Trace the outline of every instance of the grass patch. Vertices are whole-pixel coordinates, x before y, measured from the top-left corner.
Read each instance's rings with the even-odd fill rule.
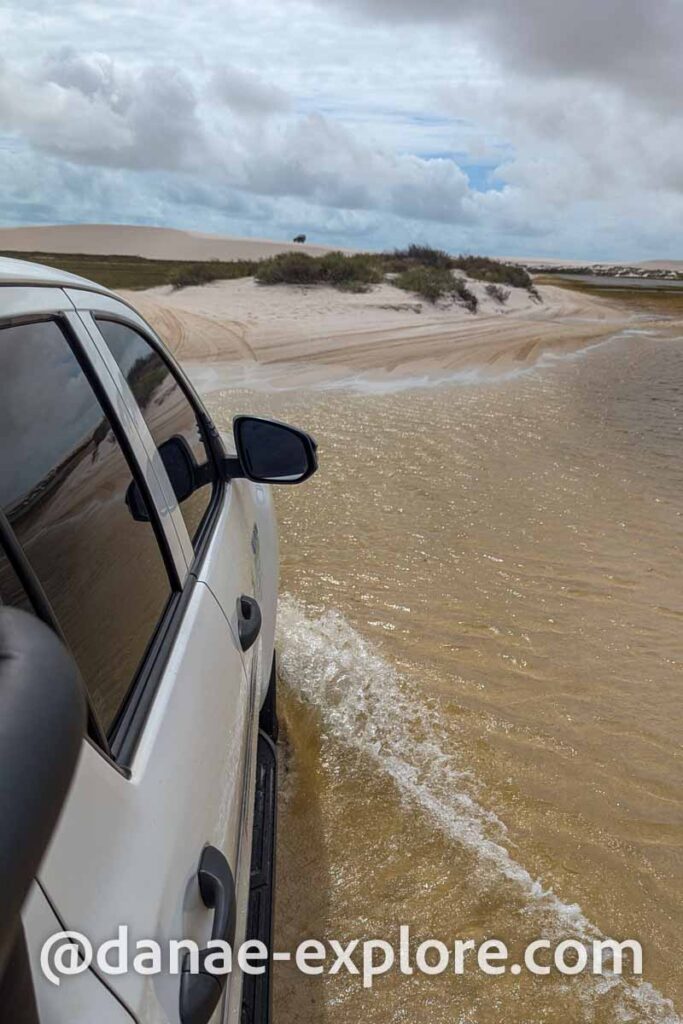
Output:
[[[468,287],[463,278],[455,277],[449,269],[432,266],[418,266],[405,271],[392,282],[398,288],[415,293],[424,299],[434,304],[440,299],[451,299],[460,302],[473,313],[477,312],[478,304],[477,297]]]
[[[171,273],[169,283],[176,289],[207,284],[217,280],[237,279],[252,276],[257,268],[257,263],[253,261],[239,261],[231,262],[210,261],[194,263],[179,267]]]
[[[178,289],[212,282],[254,276],[260,284],[328,285],[352,293],[364,293],[391,274],[397,277],[389,282],[406,291],[413,291],[429,302],[451,297],[474,311],[477,304],[476,296],[451,271],[461,270],[471,277],[502,288],[523,287],[540,301],[529,274],[522,268],[487,258],[469,255],[456,257],[427,245],[414,244],[395,252],[347,254],[335,251],[314,258],[304,251],[292,251],[258,261],[252,260],[219,261],[157,260],[134,256],[8,252],[1,255],[44,264],[85,277],[113,290],[139,290],[165,285]]]
[[[492,283],[530,290],[533,286],[532,278],[523,267],[502,262],[485,257],[470,255],[462,255],[452,260],[452,266],[463,271],[468,276],[474,279]]]
[[[368,290],[372,284],[379,283],[383,276],[373,256],[364,254],[346,255],[340,252],[332,252],[320,257],[313,257],[303,252],[287,252],[262,261],[256,266],[255,279],[262,285],[286,284],[309,285],[328,285],[348,291],[360,292]]]
[[[442,269],[449,269],[453,266],[452,257],[446,252],[427,245],[412,244],[403,250],[398,249],[389,254],[382,254],[382,258],[387,262],[404,269],[408,266],[421,266]]]
[[[425,245],[413,244],[402,250],[380,254],[378,258],[385,273],[403,273],[409,270],[424,267],[440,270],[460,270],[471,278],[498,285],[531,290],[533,286],[532,278],[526,270],[522,267],[486,257],[471,255],[452,256],[442,250]]]
[[[624,285],[602,285],[549,274],[537,276],[536,281],[542,285],[549,285],[571,291],[575,291],[607,300],[612,306],[621,306],[625,310],[649,314],[657,317],[664,316],[679,317],[683,316],[683,289],[657,287],[657,280],[652,280],[652,287],[631,286],[625,279]]]
[[[140,290],[162,285],[184,287],[188,284],[203,283],[209,280],[244,278],[252,275],[257,265],[255,261],[215,261],[203,262],[172,260],[156,260],[133,256],[102,255],[4,251],[0,255],[45,265],[84,277],[113,290]],[[196,276],[209,272],[210,276],[198,281]],[[211,268],[206,271],[197,268]]]
[[[440,299],[444,298],[452,293],[454,286],[454,279],[451,270],[433,267],[416,266],[398,275],[392,283],[397,287],[405,291],[413,292],[431,303],[435,303]]]

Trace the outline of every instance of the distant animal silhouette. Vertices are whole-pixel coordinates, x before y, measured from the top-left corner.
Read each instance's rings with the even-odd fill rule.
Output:
[[[293,242],[296,243],[305,243],[306,241],[306,235],[304,234],[299,234],[293,238]]]

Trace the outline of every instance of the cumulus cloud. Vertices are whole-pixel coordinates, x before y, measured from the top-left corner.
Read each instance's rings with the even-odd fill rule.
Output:
[[[418,239],[457,249],[623,258],[677,254],[683,208],[683,118],[678,108],[683,64],[676,53],[683,23],[681,0],[663,0],[648,6],[637,0],[578,0],[570,6],[539,0],[410,0],[227,0],[219,7],[209,0],[186,5],[160,0],[144,9],[130,0],[79,0],[57,7],[39,1],[42,32],[26,38],[23,11],[17,0],[9,0],[0,15],[7,59],[0,67],[0,215],[5,222],[39,220],[132,220],[263,236],[300,230],[330,243],[385,246]]]
[[[197,103],[192,84],[180,69],[149,66],[136,72],[121,67],[103,54],[79,55],[67,48],[24,71],[6,61],[0,72],[0,125],[18,134],[43,151],[79,162],[133,168],[193,169],[206,143],[197,115]]]
[[[291,103],[290,98],[286,92],[278,86],[261,80],[252,71],[231,67],[222,66],[214,72],[209,83],[209,95],[217,101],[224,104],[233,111],[237,113],[257,116],[290,110]]]
[[[683,87],[683,63],[680,59],[680,40],[683,35],[683,5],[677,0],[658,0],[650,5],[638,0],[576,0],[569,4],[532,0],[421,0],[335,0],[339,5],[394,24],[398,21],[437,24],[444,30],[460,26],[506,66],[544,77],[590,78],[615,84],[627,91],[662,100],[678,101]]]
[[[211,76],[201,96],[216,99],[217,92],[226,112],[201,104],[193,85],[180,70],[156,67],[127,70],[102,54],[82,55],[68,49],[52,55],[27,74],[5,65],[0,81],[0,123],[12,128],[39,150],[78,163],[136,170],[199,172],[215,187],[222,185],[265,196],[299,197],[317,205],[353,210],[385,210],[400,216],[454,223],[468,218],[462,203],[468,193],[468,179],[454,161],[387,152],[360,139],[343,126],[319,114],[286,117],[264,126],[261,116],[288,111],[283,92],[261,83],[255,76],[225,70]],[[258,115],[242,122],[243,114]]]

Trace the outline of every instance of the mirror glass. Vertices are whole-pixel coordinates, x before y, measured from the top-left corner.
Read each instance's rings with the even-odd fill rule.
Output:
[[[239,423],[238,447],[243,464],[251,478],[265,482],[282,483],[294,483],[309,474],[311,455],[306,436],[298,431],[282,424],[256,419],[246,418]]]

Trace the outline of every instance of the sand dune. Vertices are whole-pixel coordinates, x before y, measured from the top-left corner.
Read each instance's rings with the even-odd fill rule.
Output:
[[[126,255],[157,259],[210,260],[260,259],[294,249],[303,250],[315,255],[329,251],[329,247],[314,245],[299,245],[289,242],[220,236],[173,229],[142,226],[82,224],[77,225],[0,228],[0,251]]]
[[[475,316],[459,305],[435,307],[386,284],[358,296],[325,287],[259,286],[250,278],[173,291],[166,287],[124,295],[155,327],[182,360],[189,362],[242,364],[239,378],[278,386],[336,381],[353,376],[388,379],[425,375],[436,378],[462,370],[474,369],[495,374],[535,363],[543,354],[569,352],[612,336],[632,322],[628,314],[605,300],[562,288],[542,287],[542,303],[535,302],[524,289],[514,289],[503,307],[487,296],[481,282],[469,282],[481,304]]]
[[[81,224],[77,225],[41,225],[0,229],[0,250],[7,251],[129,255],[160,259],[212,260],[258,259],[294,249],[301,249],[315,255],[330,251],[331,247],[313,244],[296,245],[289,241],[231,237],[169,228],[132,225]],[[503,257],[509,262],[552,268],[559,266],[629,266],[654,269],[683,270],[683,260],[661,260],[629,261],[556,259],[544,257]]]
[[[611,302],[557,287],[541,287],[542,303],[536,303],[524,289],[513,289],[504,307],[487,296],[481,282],[469,282],[480,303],[476,316],[457,305],[434,307],[385,283],[360,296],[327,288],[261,287],[250,278],[173,291],[169,287],[129,293],[125,297],[150,321],[183,361],[189,364],[233,364],[232,376],[276,386],[344,380],[351,376],[389,380],[420,375],[436,379],[462,370],[496,374],[530,365],[547,353],[563,354],[611,336],[633,322],[629,313]],[[75,225],[0,229],[0,248],[9,250],[134,255],[156,258],[205,260],[265,257],[295,248],[317,254],[327,251],[324,247],[264,240],[232,238],[163,228],[107,225]]]

